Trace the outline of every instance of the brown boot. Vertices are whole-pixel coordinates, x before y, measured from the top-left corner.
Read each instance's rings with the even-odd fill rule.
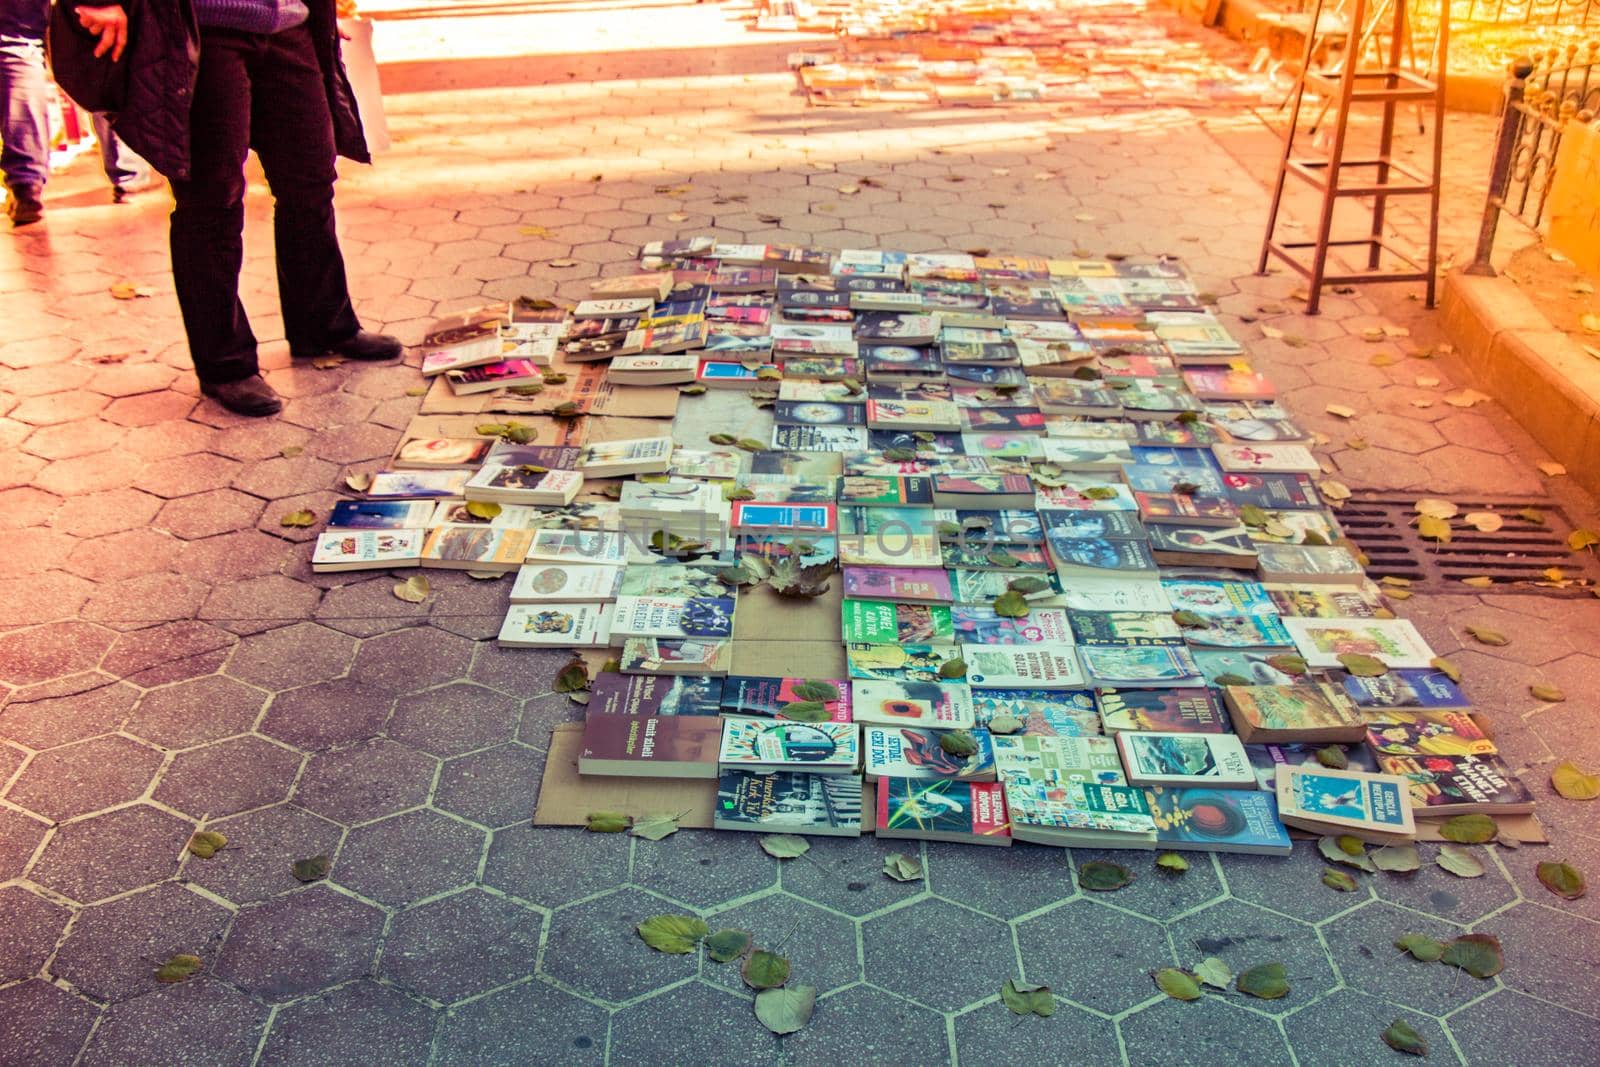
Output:
[[[43,209],[40,186],[20,183],[11,189],[7,207],[7,213],[14,227],[20,227],[38,222],[42,219]]]
[[[201,394],[211,397],[228,410],[245,416],[258,417],[276,414],[282,409],[281,399],[259,374],[236,381],[216,384],[201,383]]]

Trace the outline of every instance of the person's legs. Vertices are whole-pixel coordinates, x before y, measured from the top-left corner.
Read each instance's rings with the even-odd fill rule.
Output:
[[[149,181],[149,169],[147,164],[118,140],[107,116],[96,112],[92,117],[103,169],[119,201],[123,195],[144,186]]]
[[[350,300],[344,262],[336,234],[333,201],[336,151],[331,117],[309,27],[305,24],[272,36],[250,66],[254,106],[251,118],[252,141],[276,201],[274,221],[278,283],[286,336],[293,354],[317,355],[353,339],[361,329]]]
[[[38,196],[49,177],[49,156],[50,136],[47,107],[49,88],[46,80],[42,44],[27,38],[0,37],[0,152],[0,170],[12,195],[10,209],[14,222],[20,225],[38,218]]]
[[[192,356],[202,386],[213,386],[246,378],[257,374],[257,344],[238,293],[242,254],[244,163],[249,148],[252,88],[247,71],[247,57],[260,46],[258,37],[205,30],[190,115],[191,161],[190,178],[171,182],[176,202],[171,218],[171,247],[174,281]]]

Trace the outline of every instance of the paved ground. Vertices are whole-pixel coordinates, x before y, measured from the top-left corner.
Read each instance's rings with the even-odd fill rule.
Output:
[[[577,711],[549,688],[560,657],[493,646],[505,585],[440,575],[425,606],[393,599],[387,576],[309,574],[307,533],[282,530],[277,517],[302,506],[326,513],[346,472],[377,467],[417,403],[409,368],[288,369],[273,295],[268,197],[252,192],[246,290],[274,385],[291,398],[281,420],[248,424],[196,399],[171,295],[160,197],[112,209],[86,170],[62,182],[46,227],[0,240],[0,604],[0,1063],[878,1063],[1003,1062],[1341,1064],[1389,1057],[1376,1035],[1398,1015],[1417,1025],[1437,1062],[1586,1063],[1600,1034],[1600,897],[1563,904],[1533,880],[1535,861],[1558,857],[1600,875],[1594,815],[1544,785],[1552,754],[1600,766],[1594,694],[1600,673],[1600,600],[1420,593],[1405,605],[1439,651],[1458,661],[1514,765],[1528,765],[1553,845],[1486,854],[1487,875],[1465,882],[1430,866],[1410,879],[1365,877],[1354,895],[1323,888],[1320,860],[1303,846],[1291,860],[1201,857],[1181,878],[1163,878],[1135,854],[1138,882],[1116,895],[1077,893],[1072,871],[1086,853],[927,846],[925,882],[888,882],[874,841],[823,842],[781,869],[746,836],[686,831],[659,843],[529,826],[550,727]],[[579,295],[594,274],[624,271],[637,242],[683,230],[740,239],[1067,254],[1074,248],[1183,254],[1353,487],[1460,496],[1553,497],[1592,526],[1595,505],[1536,472],[1537,450],[1491,407],[1415,406],[1448,390],[1437,361],[1373,367],[1360,329],[1383,321],[1408,325],[1418,346],[1436,341],[1435,321],[1403,292],[1330,298],[1315,321],[1288,313],[1292,279],[1251,276],[1264,209],[1260,141],[1238,117],[1056,115],[1045,111],[801,111],[784,72],[399,96],[389,102],[397,148],[376,169],[347,171],[339,210],[365,320],[414,340],[429,317],[484,296]],[[759,1026],[736,976],[708,960],[652,954],[631,933],[640,917],[685,909],[777,943],[824,996],[808,1029],[780,1042]],[[1167,1001],[1147,971],[1212,955],[1238,969],[1271,957],[1286,963],[1294,991],[1282,1001]],[[1401,932],[1498,934],[1508,966],[1489,982],[1408,961],[1389,946]],[[1016,1020],[997,1001],[1000,984],[1013,976],[1051,985],[1061,1000],[1053,1018]],[[152,972],[175,951],[202,957],[202,977],[161,988]],[[182,854],[201,821],[228,834],[231,847],[207,862]],[[307,889],[289,877],[291,860],[331,854],[332,878]],[[1488,649],[1461,636],[1467,622],[1501,628],[1512,644]],[[1454,153],[1476,167],[1484,127],[1465,123]],[[1573,699],[1543,706],[1526,696],[1530,680],[1558,683]],[[124,278],[156,290],[151,299],[113,301],[107,287]],[[1352,424],[1322,414],[1329,401],[1358,409]],[[1267,341],[1251,318],[1289,335]]]

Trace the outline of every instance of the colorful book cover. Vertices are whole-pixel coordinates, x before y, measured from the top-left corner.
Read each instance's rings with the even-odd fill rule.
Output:
[[[1279,585],[1267,585],[1266,589],[1281,615],[1308,618],[1330,619],[1334,618],[1355,619],[1379,618],[1378,613],[1384,606],[1378,594],[1364,589],[1320,588]]]
[[[1154,839],[1156,830],[1143,789],[1126,785],[1089,783],[1079,781],[1013,780],[1008,777],[1003,784],[1014,836],[1023,837],[1019,831],[1032,827],[1048,830],[1089,831]]]
[[[893,507],[916,506],[932,506],[932,482],[925,476],[852,476],[839,479],[837,501],[840,506],[882,506]]]
[[[974,604],[955,604],[950,610],[955,639],[965,645],[1035,645],[1039,644],[1072,645],[1074,641],[1067,613],[1064,609],[1037,607],[1031,608],[1026,616],[1015,618],[999,614],[992,605]]]
[[[619,637],[670,637],[731,638],[735,603],[733,597],[690,597],[618,596],[612,619],[612,634]]]
[[[1381,835],[1409,837],[1415,834],[1415,827],[1405,779],[1390,775],[1377,775],[1304,766],[1279,767],[1276,792],[1281,817],[1292,825],[1313,824],[1316,829],[1348,829],[1359,833],[1365,831]]]
[[[578,564],[546,563],[525,564],[518,570],[510,595],[510,603],[528,603],[549,600],[583,601],[587,600],[610,601],[617,597],[623,578],[623,568],[615,566],[593,566]]]
[[[390,500],[412,498],[443,498],[460,496],[472,472],[464,470],[404,470],[377,472],[367,491],[368,500]]]
[[[1341,670],[1329,672],[1328,678],[1341,686],[1358,707],[1368,711],[1379,709],[1411,709],[1422,710],[1463,709],[1471,706],[1460,687],[1446,675],[1436,670],[1391,670],[1379,677],[1357,677]]]
[[[1198,682],[1202,676],[1200,669],[1187,649],[1175,647],[1124,648],[1111,646],[1079,645],[1079,656],[1085,671],[1094,685],[1109,687],[1127,686],[1139,688],[1181,686]]]
[[[1274,615],[1278,612],[1271,598],[1259,583],[1246,581],[1202,580],[1174,578],[1163,578],[1162,583],[1173,610],[1184,610],[1205,616],[1254,615]]]
[[[1073,540],[1145,540],[1147,530],[1134,513],[1126,511],[1111,511],[1097,512],[1046,510],[1040,512],[1046,535]]]
[[[1406,779],[1413,809],[1420,815],[1477,811],[1507,813],[1532,811],[1536,800],[1528,789],[1497,756],[1381,755],[1377,761],[1380,772],[1399,776]]]
[[[1487,736],[1468,713],[1453,711],[1428,711],[1406,712],[1383,710],[1364,713],[1368,723],[1367,738],[1369,746],[1380,755],[1494,755],[1498,751],[1494,741]]]
[[[618,593],[622,596],[637,597],[667,597],[671,598],[718,597],[727,594],[728,587],[718,580],[713,569],[671,562],[651,564],[632,564],[625,568]]]
[[[986,730],[996,718],[1013,718],[1022,724],[1017,733],[1056,736],[1089,736],[1101,733],[1101,723],[1096,713],[1093,693],[1083,690],[1054,690],[1030,688],[974,689],[972,695],[977,725]]]
[[[418,565],[423,553],[424,531],[417,529],[329,529],[318,536],[312,560],[313,570]]]
[[[1204,687],[1188,688],[1107,690],[1097,694],[1096,700],[1103,728],[1108,733],[1127,731],[1149,731],[1175,733],[1219,734],[1229,732],[1229,717],[1213,689]]]
[[[938,547],[943,566],[948,569],[993,570],[1017,574],[1048,570],[1050,563],[1043,550],[1034,546],[1018,544],[990,545],[979,543],[975,539],[971,544],[943,543]]]
[[[992,736],[996,766],[1006,781],[1049,781],[1058,784],[1068,782],[1123,785],[1127,782],[1115,742],[1111,737],[1095,735],[1078,736],[1024,735]]]
[[[730,526],[735,529],[749,531],[787,531],[805,533],[832,533],[835,528],[835,507],[831,503],[810,505],[770,504],[748,501],[740,501],[733,504]]]
[[[657,673],[726,675],[731,657],[731,640],[629,638],[624,641],[620,662],[622,672],[628,674],[646,674]]]
[[[1309,476],[1303,474],[1230,472],[1221,476],[1229,499],[1238,506],[1254,505],[1265,510],[1317,508],[1321,503]]]
[[[1353,703],[1336,687],[1303,681],[1300,685],[1232,687],[1226,689],[1226,699],[1232,716],[1242,733],[1334,730],[1361,732],[1363,719]]]
[[[1024,645],[961,645],[960,656],[967,666],[966,682],[974,688],[1082,689],[1087,681],[1072,645],[1040,643]]]
[[[842,632],[845,643],[952,643],[955,634],[950,608],[942,605],[923,603],[898,603],[887,601],[846,599],[842,606]]]
[[[843,570],[844,596],[866,600],[915,601],[946,603],[952,599],[951,580],[944,570],[931,568],[847,567]]]
[[[996,598],[1010,591],[1018,578],[1003,571],[979,571],[961,569],[942,573],[948,575],[955,603],[974,605],[991,605]],[[1064,591],[1060,577],[1052,573],[1026,575],[1042,584],[1042,588],[1022,594],[1030,601],[1054,601]]]
[[[810,723],[760,718],[723,718],[723,733],[719,760],[725,769],[760,768],[806,770],[816,773],[849,773],[855,769],[859,756],[858,730],[854,724],[826,722]]]
[[[970,689],[964,684],[952,683],[859,680],[851,687],[853,715],[856,721],[868,725],[908,726],[947,729],[969,729],[975,725],[975,715]]]
[[[1074,611],[1069,615],[1073,634],[1078,642],[1129,647],[1179,645],[1184,644],[1184,633],[1170,615],[1156,612],[1096,612]]]
[[[1164,733],[1136,731],[1125,731],[1115,735],[1130,784],[1150,786],[1253,788],[1256,775],[1237,735],[1227,734]]]
[[[986,731],[971,731],[979,750],[970,757],[952,756],[941,748],[940,738],[943,731],[905,726],[867,726],[862,731],[863,770],[868,781],[886,777],[918,780],[945,779],[973,781],[994,781],[996,769],[992,740]]]
[[[1097,539],[1081,540],[1069,539],[1053,531],[1047,535],[1050,554],[1058,573],[1065,575],[1081,573],[1108,576],[1155,574],[1158,569],[1149,545],[1145,541]]]
[[[1213,648],[1292,648],[1295,644],[1281,617],[1274,615],[1240,615],[1203,616],[1204,625],[1185,628],[1182,635],[1190,646]]]
[[[724,679],[712,676],[626,675],[614,672],[603,672],[595,677],[591,686],[587,715],[605,714],[682,716],[716,716],[720,714]]]
[[[1171,849],[1285,855],[1292,851],[1292,841],[1278,816],[1274,794],[1258,791],[1157,787],[1146,790],[1146,797],[1156,826],[1158,847]]]
[[[895,836],[959,839],[976,839],[980,842],[1010,844],[1010,821],[1006,812],[1003,787],[998,784],[947,779],[923,780],[900,778],[880,778],[876,792],[877,804],[876,827],[880,836]]]
[[[720,774],[713,823],[716,829],[858,837],[863,828],[863,793],[861,780],[854,775],[816,774],[789,772],[760,773],[731,769]]]
[[[515,647],[570,646],[604,646],[610,642],[609,623],[611,605],[596,603],[543,603],[522,605],[512,604],[508,609],[498,636],[499,643]]]
[[[432,516],[438,505],[435,501],[369,501],[341,500],[335,504],[328,521],[328,529],[381,530],[420,530],[432,524]]]
[[[829,721],[840,723],[852,722],[852,688],[848,681],[837,679],[812,680],[796,678],[730,676],[724,680],[721,689],[721,709],[725,714],[754,717],[789,718],[784,709],[791,704],[807,703],[818,700],[815,695],[800,696],[795,691],[798,686],[829,687],[835,695],[822,699],[824,717]]]
[[[533,535],[531,531],[488,527],[442,526],[431,529],[423,548],[422,557],[425,565],[451,566],[466,569],[517,570],[527,558]]]
[[[1429,666],[1435,655],[1412,623],[1404,619],[1329,620],[1292,617],[1282,621],[1293,642],[1311,669],[1327,669],[1341,666],[1338,656],[1346,654],[1360,654],[1376,658],[1391,668],[1420,669]]]
[[[946,663],[962,658],[955,645],[906,645],[847,643],[845,647],[849,672],[852,679],[874,679],[925,682],[937,682],[943,680],[940,672]]]

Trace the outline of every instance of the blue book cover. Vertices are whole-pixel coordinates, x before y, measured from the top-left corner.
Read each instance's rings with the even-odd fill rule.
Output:
[[[1277,779],[1277,794],[1281,816],[1296,825],[1309,820],[1319,831],[1343,827],[1359,832],[1364,830],[1387,834],[1412,834],[1414,826],[1406,779],[1394,776],[1328,770],[1313,766],[1281,767]]]
[[[1102,733],[1092,692],[1086,690],[974,689],[972,695],[977,724],[986,729],[994,718],[1006,716],[1020,719],[1023,725],[1019,733],[1054,736],[1087,736]]]
[[[1135,688],[1161,688],[1194,683],[1200,679],[1202,673],[1187,648],[1165,646],[1132,648],[1109,646],[1081,645],[1079,649],[1080,660],[1091,681],[1100,686],[1127,686]]]
[[[1177,789],[1156,788],[1147,790],[1146,795],[1156,825],[1158,847],[1170,849],[1284,855],[1292,852],[1292,841],[1279,818],[1275,797],[1270,793],[1245,790],[1191,788]]]
[[[1427,669],[1399,669],[1371,678],[1353,676],[1343,671],[1329,671],[1330,679],[1337,681],[1358,707],[1365,709],[1463,709],[1471,706],[1461,689],[1443,673]]]
[[[327,524],[329,528],[352,529],[390,529],[421,528],[429,525],[428,518],[438,505],[432,501],[422,503],[407,500],[391,501],[341,500],[335,504]]]
[[[1136,492],[1165,494],[1173,492],[1173,486],[1181,484],[1192,485],[1196,487],[1192,495],[1211,497],[1226,497],[1226,492],[1222,476],[1214,469],[1201,467],[1136,463],[1122,467],[1124,481]]]
[[[1269,659],[1286,653],[1281,649],[1210,649],[1196,648],[1191,651],[1207,685],[1217,686],[1221,677],[1230,676],[1246,679],[1243,683],[1234,680],[1229,684],[1259,686],[1293,685],[1303,681],[1302,677],[1292,676],[1272,665]]]
[[[1184,629],[1184,638],[1190,645],[1200,647],[1293,649],[1295,642],[1279,616],[1275,615],[1221,615],[1205,617],[1206,626]]]

